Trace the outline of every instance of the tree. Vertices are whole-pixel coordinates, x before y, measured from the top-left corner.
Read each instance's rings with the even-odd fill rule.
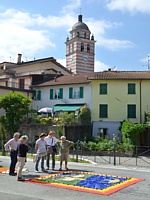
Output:
[[[3,125],[0,123],[0,133],[2,144],[1,143],[2,147],[2,155],[5,156],[6,156],[6,152],[4,146],[4,145],[6,141],[6,133]]]
[[[83,124],[90,125],[91,123],[91,115],[90,110],[86,105],[84,106],[80,109],[79,120],[81,124]]]
[[[123,143],[127,143],[133,145],[135,147],[137,144],[136,145],[137,141],[138,135],[144,131],[145,127],[149,126],[146,124],[134,124],[129,121],[124,121],[122,125],[121,131],[122,133],[122,137]]]
[[[22,93],[18,92],[12,92],[8,94],[3,96],[0,96],[0,108],[3,108],[5,111],[5,116],[1,117],[1,119],[0,120],[4,127],[11,135],[12,136],[14,132],[18,131],[19,128],[21,124],[23,117],[27,114],[31,112],[30,106],[31,102],[31,100],[29,97],[25,97]]]

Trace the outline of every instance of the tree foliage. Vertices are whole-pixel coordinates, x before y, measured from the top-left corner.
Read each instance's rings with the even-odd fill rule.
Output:
[[[0,123],[0,133],[2,144],[1,142],[2,148],[2,155],[5,156],[6,155],[6,151],[5,150],[4,145],[6,141],[6,132],[3,125]]]
[[[3,96],[0,96],[0,108],[3,108],[5,111],[5,116],[1,117],[1,122],[4,126],[6,130],[10,132],[11,136],[14,132],[18,131],[19,128],[22,120],[25,115],[31,112],[30,108],[31,100],[29,97],[25,97],[22,93],[18,92],[12,92],[8,94]]]
[[[57,124],[62,125],[60,126],[65,125],[73,125],[77,123],[77,118],[76,118],[74,113],[62,112],[61,111],[58,115]]]
[[[91,123],[91,113],[89,108],[85,105],[86,106],[83,106],[80,110],[79,118],[79,122],[82,124],[85,124],[90,125]]]
[[[139,134],[143,132],[145,128],[146,127],[149,125],[145,124],[134,124],[129,121],[125,121],[124,123],[123,121],[121,132],[122,132],[122,136],[123,144],[125,141],[125,143],[129,142],[133,145],[136,145],[137,138]]]

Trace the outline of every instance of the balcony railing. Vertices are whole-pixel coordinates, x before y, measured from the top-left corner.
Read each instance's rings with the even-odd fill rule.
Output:
[[[15,82],[5,81],[0,81],[0,86],[2,86],[10,88],[23,89],[30,90],[31,89],[29,84],[20,84]]]

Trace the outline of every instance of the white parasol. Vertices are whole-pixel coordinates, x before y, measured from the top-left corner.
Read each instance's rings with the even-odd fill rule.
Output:
[[[52,108],[48,107],[44,107],[46,108],[41,108],[41,109],[37,111],[40,113],[52,113]]]

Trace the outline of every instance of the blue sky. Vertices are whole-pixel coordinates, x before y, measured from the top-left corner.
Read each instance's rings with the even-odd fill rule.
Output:
[[[131,70],[129,71],[147,70],[150,63],[148,56],[150,53],[149,45],[150,41],[150,30],[149,26],[150,12],[150,1],[146,0],[75,0],[59,0],[54,1],[46,0],[0,0],[0,31],[1,29],[0,38],[0,62],[6,61],[17,62],[17,53],[22,53],[22,61],[29,61],[35,59],[50,57],[54,57],[59,62],[65,66],[65,55],[66,51],[65,42],[67,36],[69,36],[69,32],[77,21],[80,13],[83,15],[83,22],[86,23],[94,36],[96,41],[95,56],[95,71],[102,71],[117,66],[118,71],[124,71]]]

